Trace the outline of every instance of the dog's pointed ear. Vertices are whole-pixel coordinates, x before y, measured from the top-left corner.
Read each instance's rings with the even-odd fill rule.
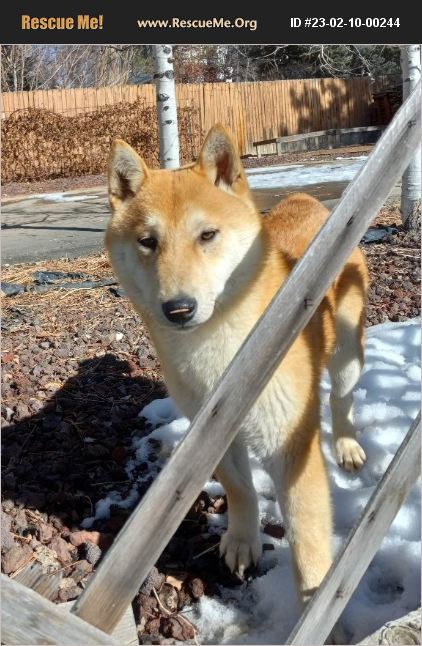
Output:
[[[239,154],[236,147],[227,131],[221,124],[217,124],[210,129],[207,135],[199,155],[197,166],[207,175],[211,182],[217,186],[226,190],[230,189],[235,193],[248,191],[247,181],[240,158]]]
[[[148,168],[136,151],[128,144],[122,140],[116,139],[112,145],[109,158],[108,169],[108,174],[109,196],[112,207],[118,201],[122,202],[136,195],[148,175]]]

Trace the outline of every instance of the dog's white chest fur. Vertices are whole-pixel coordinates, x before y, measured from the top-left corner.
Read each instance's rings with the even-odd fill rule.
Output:
[[[192,419],[214,387],[243,342],[250,329],[238,319],[235,325],[233,321],[227,320],[216,326],[203,326],[191,332],[176,331],[167,332],[155,339],[163,366],[165,381],[171,395],[182,412]],[[266,455],[273,453],[282,443],[293,419],[298,414],[293,385],[283,378],[282,371],[278,371],[264,390],[242,424],[242,433],[250,446],[257,452]]]

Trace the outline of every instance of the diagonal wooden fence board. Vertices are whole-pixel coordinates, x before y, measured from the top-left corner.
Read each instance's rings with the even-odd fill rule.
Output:
[[[417,644],[421,644],[421,607],[402,617],[388,622],[376,631],[358,643],[358,646],[366,646],[408,644],[406,645]]]
[[[419,413],[380,482],[369,500],[360,518],[351,532],[344,546],[286,642],[296,646],[310,644],[323,644],[377,551],[390,525],[419,475],[420,470],[421,417]]]
[[[241,422],[297,336],[309,320],[332,282],[361,238],[386,197],[411,160],[420,143],[420,113],[421,83],[401,107],[377,144],[362,170],[344,193],[342,199],[334,210],[244,343],[212,393],[193,421],[187,434],[121,531],[72,611],[90,623],[110,632],[119,620],[196,497],[237,433]]]
[[[1,641],[5,644],[28,645],[38,645],[53,644],[67,646],[83,645],[88,646],[96,644],[122,646],[122,643],[95,627],[85,622],[71,613],[67,613],[51,602],[30,589],[2,574],[1,579]]]
[[[114,640],[122,646],[139,646],[139,640],[134,616],[131,603],[122,617],[114,628],[111,634]],[[57,606],[60,610],[69,612],[76,601],[70,601]]]
[[[41,563],[35,560],[30,563],[14,577],[15,581],[31,589],[45,598],[51,600],[56,597],[60,582],[63,577],[63,570],[56,573],[46,573]]]
[[[14,581],[19,583],[32,590],[48,600],[56,599],[60,581],[63,577],[63,570],[56,573],[46,573],[42,565],[37,561],[33,561],[14,577]],[[135,646],[139,644],[136,624],[131,604],[129,605],[125,613],[113,630],[111,634],[116,641],[125,646]],[[71,601],[54,605],[59,610],[69,612],[75,602]]]

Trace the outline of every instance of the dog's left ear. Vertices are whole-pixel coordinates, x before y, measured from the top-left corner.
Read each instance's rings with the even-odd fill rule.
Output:
[[[239,154],[230,136],[226,130],[221,124],[217,124],[210,129],[203,145],[196,165],[206,174],[212,183],[224,190],[230,189],[236,193],[242,193],[249,192],[246,178],[240,158]]]

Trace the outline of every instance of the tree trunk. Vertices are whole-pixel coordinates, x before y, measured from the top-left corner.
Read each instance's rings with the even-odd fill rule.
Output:
[[[401,205],[401,215],[404,226],[409,230],[415,230],[420,229],[421,201],[421,150],[419,149],[403,175],[402,180]],[[403,101],[407,98],[416,86],[421,76],[421,47],[419,44],[402,46],[401,51],[401,59],[403,78]]]
[[[156,83],[157,97],[157,106],[159,130],[160,150],[160,163],[161,167],[170,169],[179,167],[180,163],[179,154],[179,142],[177,118],[177,107],[173,66],[172,45],[154,45],[155,72],[154,77]]]

